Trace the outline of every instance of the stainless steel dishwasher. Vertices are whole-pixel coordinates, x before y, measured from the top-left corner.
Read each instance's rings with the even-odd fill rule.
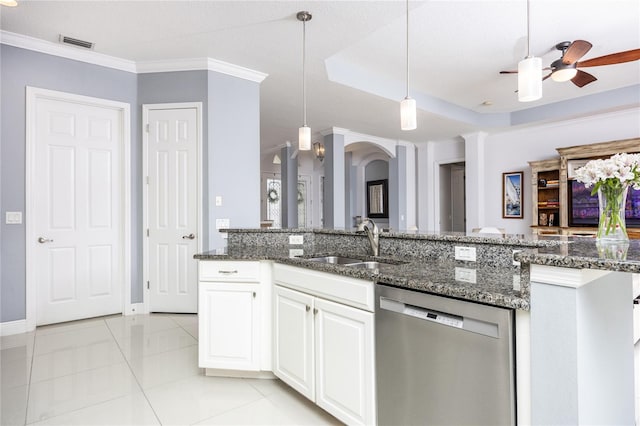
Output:
[[[376,289],[376,364],[378,425],[507,425],[516,423],[514,353],[514,315],[513,310],[485,305],[377,284]]]

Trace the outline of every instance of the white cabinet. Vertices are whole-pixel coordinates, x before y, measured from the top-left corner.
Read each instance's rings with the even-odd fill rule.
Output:
[[[310,276],[302,280],[305,269],[276,264],[274,268],[274,368],[274,374],[299,392],[342,421],[348,424],[376,424],[375,399],[374,316],[372,312],[328,300],[315,293],[314,288],[321,288],[317,285],[323,281],[330,287],[339,288],[339,280],[345,279],[345,291],[350,292],[349,285],[373,287],[373,283],[309,270]],[[361,291],[362,298],[347,302],[358,307],[368,305],[368,291]],[[340,294],[333,294],[332,298],[343,300],[350,299]]]
[[[200,260],[199,265],[199,367],[207,369],[206,375],[229,375],[229,371],[247,372],[271,371],[271,365],[271,292],[270,263],[254,261],[218,261]]]
[[[274,374],[287,383],[296,390],[311,400],[315,400],[314,353],[314,324],[313,319],[314,297],[303,293],[278,286],[275,286],[274,291]]]
[[[375,400],[374,331],[374,314],[368,312],[316,298],[315,309],[316,384],[316,403],[322,408],[348,424],[373,424],[375,420]]]
[[[199,367],[204,368],[210,368],[255,371],[260,370],[260,323],[259,284],[233,283],[201,282],[199,292],[199,312],[201,313],[199,323]]]

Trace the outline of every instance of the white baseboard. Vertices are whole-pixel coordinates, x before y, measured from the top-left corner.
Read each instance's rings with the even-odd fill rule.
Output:
[[[0,336],[5,336],[17,334],[24,333],[28,331],[27,326],[27,320],[17,320],[15,321],[11,321],[0,323]]]
[[[148,313],[146,309],[146,305],[143,303],[132,303],[127,306],[123,314],[127,316],[131,315],[144,314]]]

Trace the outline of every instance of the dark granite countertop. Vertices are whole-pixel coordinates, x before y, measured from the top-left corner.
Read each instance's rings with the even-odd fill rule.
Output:
[[[592,238],[585,239],[574,238],[569,239],[569,243],[551,247],[545,247],[525,250],[514,255],[515,259],[523,263],[580,269],[596,269],[636,273],[640,273],[640,240],[631,240],[627,243],[615,245],[598,243]]]
[[[528,277],[528,270],[515,268],[479,267],[475,263],[455,261],[427,261],[420,259],[403,259],[365,256],[346,253],[327,252],[319,248],[305,251],[300,257],[289,257],[289,247],[259,246],[248,246],[241,248],[235,248],[223,253],[217,252],[203,253],[193,257],[202,260],[272,260],[280,263],[377,282],[390,284],[395,286],[507,308],[529,310]],[[314,262],[307,259],[329,254],[339,254],[364,260],[375,260],[393,263],[389,265],[381,265],[379,269],[368,270],[341,265]]]

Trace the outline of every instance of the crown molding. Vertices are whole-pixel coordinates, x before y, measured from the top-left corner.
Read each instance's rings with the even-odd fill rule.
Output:
[[[73,47],[7,31],[0,31],[0,43],[16,47],[65,58],[123,71],[140,74],[145,73],[207,70],[255,82],[260,83],[269,75],[267,74],[244,67],[210,58],[193,58],[169,60],[144,61],[138,62],[123,59],[103,54],[93,51],[84,51]]]
[[[210,58],[188,58],[184,59],[147,61],[137,62],[137,73],[173,72],[179,71],[206,70],[216,72],[251,81],[260,83],[269,75],[264,73],[222,61],[217,60]]]
[[[12,46],[55,56],[119,70],[134,73],[136,72],[136,65],[134,61],[127,60],[99,53],[94,51],[84,50],[32,37],[6,31],[0,31],[0,43]]]

